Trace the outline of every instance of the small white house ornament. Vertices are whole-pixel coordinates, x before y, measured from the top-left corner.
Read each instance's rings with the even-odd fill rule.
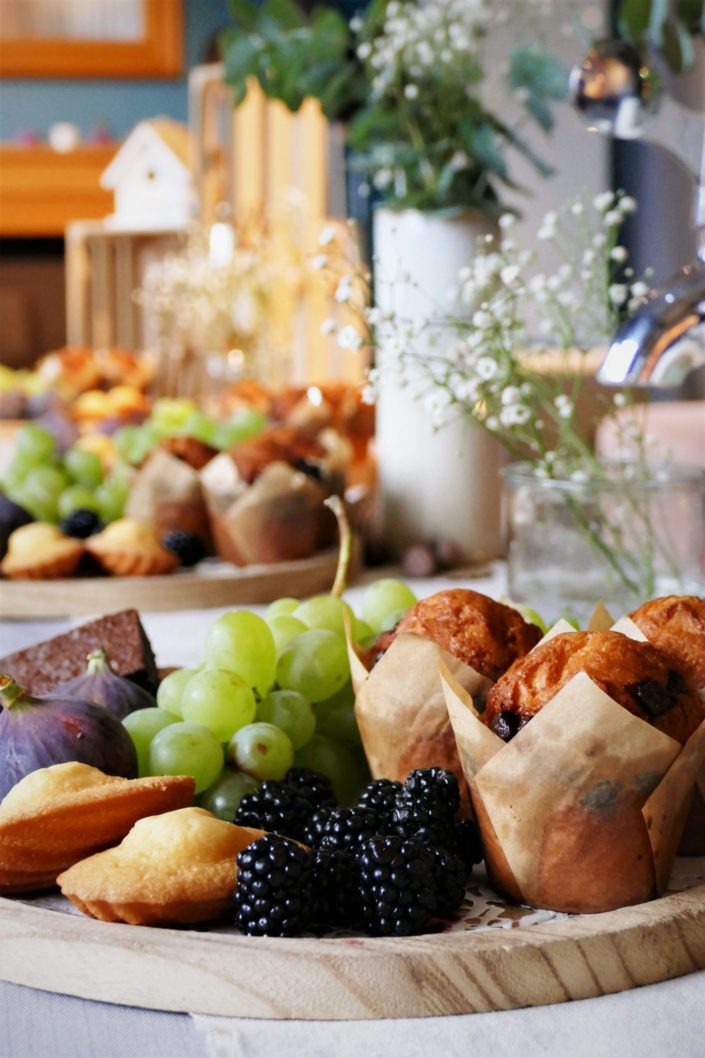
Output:
[[[103,188],[114,192],[114,213],[106,218],[106,223],[115,228],[156,230],[185,227],[189,219],[192,196],[192,181],[190,165],[191,143],[189,132],[184,124],[164,118],[140,122],[128,136],[107,168],[101,175],[100,183]]]

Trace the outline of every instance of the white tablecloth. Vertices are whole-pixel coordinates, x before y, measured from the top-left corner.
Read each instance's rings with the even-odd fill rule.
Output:
[[[422,1058],[435,1054],[442,1058],[645,1058],[703,1058],[705,1054],[705,970],[683,978],[616,995],[552,1006],[505,1012],[441,1018],[358,1022],[317,1022],[206,1018],[127,1008],[46,993],[0,981],[0,1058],[270,1058]],[[208,611],[142,615],[160,666],[196,664],[207,627],[220,611]],[[84,619],[56,621],[0,622],[0,653],[5,654],[63,631]],[[499,563],[485,576],[470,579],[442,578],[411,583],[420,596],[450,586],[466,585],[497,597],[504,591],[504,571]],[[353,587],[346,595],[354,609],[358,605],[362,586]]]

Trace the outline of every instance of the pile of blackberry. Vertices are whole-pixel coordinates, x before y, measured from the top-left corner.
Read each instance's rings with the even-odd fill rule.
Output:
[[[329,779],[305,769],[290,769],[283,781],[268,781],[242,799],[234,820],[236,824],[267,830],[267,836],[251,844],[239,855],[235,903],[237,924],[245,934],[291,936],[320,927],[359,928],[374,936],[407,935],[426,931],[432,920],[452,916],[460,906],[471,869],[483,857],[477,829],[471,821],[457,819],[460,792],[454,775],[441,767],[412,770],[403,784],[379,779],[367,785],[354,808],[337,806]]]

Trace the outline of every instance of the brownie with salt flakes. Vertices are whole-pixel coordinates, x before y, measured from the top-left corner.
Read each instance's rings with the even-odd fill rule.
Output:
[[[128,609],[96,619],[60,635],[0,658],[0,673],[8,673],[29,693],[37,695],[48,694],[59,684],[76,677],[85,671],[87,655],[93,650],[104,648],[116,673],[131,679],[154,694],[158,683],[158,676],[153,650],[136,610]]]

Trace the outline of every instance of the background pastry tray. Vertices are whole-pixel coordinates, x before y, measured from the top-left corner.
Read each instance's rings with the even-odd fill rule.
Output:
[[[101,613],[126,608],[155,612],[221,607],[243,603],[253,604],[269,602],[284,596],[300,597],[329,591],[333,583],[338,559],[338,548],[332,548],[303,559],[273,564],[239,567],[214,559],[205,560],[192,570],[180,570],[164,576],[144,577],[76,577],[54,580],[0,580],[0,619],[69,616]],[[359,567],[359,548],[353,548],[352,576]]]
[[[283,939],[242,937],[222,926],[201,931],[147,928],[99,922],[79,915],[61,896],[0,899],[0,976],[8,981],[60,993],[140,1007],[205,1014],[284,1019],[370,1019],[468,1013],[549,1004],[627,990],[705,968],[705,858],[678,859],[670,892],[659,900],[603,914],[571,917],[504,904],[490,889],[472,885],[458,922],[446,932],[401,939],[352,936]]]

